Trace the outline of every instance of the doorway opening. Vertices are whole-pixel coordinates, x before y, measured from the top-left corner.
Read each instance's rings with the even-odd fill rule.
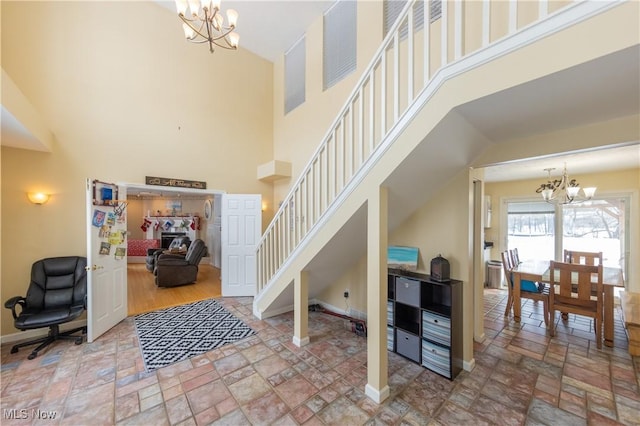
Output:
[[[221,296],[220,264],[217,260],[220,244],[220,232],[215,233],[212,228],[219,225],[216,221],[211,208],[225,191],[219,190],[201,190],[125,183],[120,185],[127,188],[127,233],[130,240],[161,240],[162,231],[169,232],[181,230],[183,225],[193,239],[202,239],[207,246],[208,252],[199,265],[197,282],[189,285],[165,288],[156,286],[154,274],[146,269],[146,256],[127,256],[127,315],[130,316]],[[193,218],[197,218],[197,222],[192,225]]]

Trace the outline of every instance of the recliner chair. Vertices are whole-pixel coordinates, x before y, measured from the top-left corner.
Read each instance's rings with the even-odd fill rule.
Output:
[[[28,330],[49,327],[49,332],[48,336],[17,344],[12,347],[11,353],[17,353],[19,348],[39,343],[42,343],[32,351],[27,359],[34,359],[42,349],[57,340],[62,339],[75,340],[75,344],[81,344],[87,330],[86,326],[73,329],[60,333],[59,326],[80,316],[86,308],[87,276],[86,268],[87,262],[86,257],[72,256],[41,259],[32,264],[31,278],[26,297],[19,296],[13,297],[5,302],[5,307],[12,310],[15,328],[22,330]],[[77,336],[71,335],[80,331],[83,335]],[[16,306],[20,305],[21,309],[18,314]]]
[[[150,272],[154,272],[156,262],[158,257],[165,251],[178,249],[184,245],[188,248],[192,242],[188,236],[181,236],[173,239],[168,248],[153,248],[147,249],[146,265],[146,269]],[[180,255],[184,257],[184,254],[174,253]]]
[[[156,276],[155,282],[158,287],[171,287],[193,283],[196,281],[198,272],[198,265],[203,256],[207,253],[207,248],[202,239],[196,239],[189,247],[186,256],[175,255],[171,254],[161,254],[156,261],[156,267],[154,273]]]

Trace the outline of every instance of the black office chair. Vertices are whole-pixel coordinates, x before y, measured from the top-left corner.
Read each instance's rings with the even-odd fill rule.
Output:
[[[58,329],[61,324],[69,322],[80,316],[86,308],[87,273],[86,269],[87,261],[85,257],[73,256],[40,259],[32,265],[30,282],[26,297],[16,296],[5,302],[5,307],[12,310],[14,325],[17,329],[26,330],[50,327],[48,336],[17,344],[12,347],[11,353],[17,353],[19,348],[39,343],[42,343],[32,351],[27,359],[34,359],[40,350],[59,339],[75,340],[76,345],[81,344],[86,333],[86,326],[62,332]],[[72,336],[79,331],[83,332],[81,336]],[[19,314],[16,309],[16,305],[20,305],[21,309]]]

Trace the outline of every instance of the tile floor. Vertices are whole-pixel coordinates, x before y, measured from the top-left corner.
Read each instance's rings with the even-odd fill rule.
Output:
[[[260,321],[251,317],[251,298],[230,298],[221,300],[225,307],[256,330],[258,335],[150,373],[145,372],[131,317],[91,344],[75,345],[71,342],[60,342],[33,360],[26,360],[28,349],[10,355],[10,344],[1,347],[1,424],[132,425],[241,425],[246,424],[303,425],[428,425],[482,425],[486,424],[519,425],[640,424],[640,357],[631,358],[626,349],[626,339],[616,310],[616,347],[597,350],[588,322],[571,317],[566,325],[559,323],[556,337],[551,340],[542,323],[541,307],[528,299],[523,306],[523,321],[519,324],[503,316],[506,294],[499,290],[486,290],[485,295],[485,342],[475,344],[475,368],[450,381],[394,354],[389,354],[389,381],[391,396],[380,406],[363,395],[366,378],[366,340],[348,332],[342,319],[316,312],[310,312],[310,344],[300,349],[291,343],[293,323],[291,313]]]

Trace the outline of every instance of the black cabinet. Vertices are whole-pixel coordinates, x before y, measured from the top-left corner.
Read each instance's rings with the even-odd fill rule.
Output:
[[[462,369],[463,360],[462,351],[462,282],[454,279],[444,282],[433,281],[429,275],[401,270],[390,269],[388,275],[387,328],[387,345],[388,349],[416,362],[433,371],[450,379],[454,379]]]

